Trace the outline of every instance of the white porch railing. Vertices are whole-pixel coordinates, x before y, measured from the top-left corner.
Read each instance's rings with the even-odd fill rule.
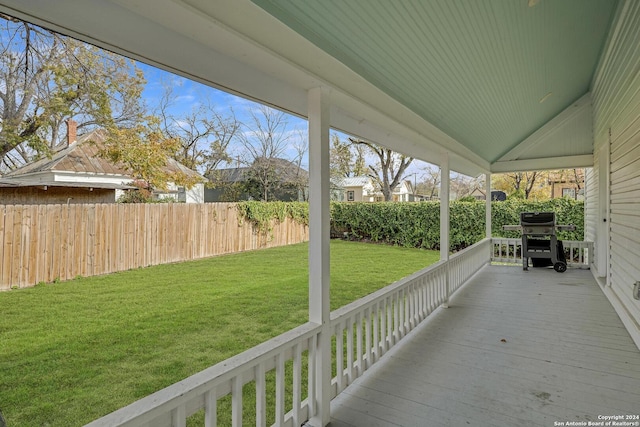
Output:
[[[231,395],[231,425],[236,426],[243,426],[243,386],[251,381],[255,383],[255,410],[256,426],[266,426],[267,377],[270,371],[275,371],[275,425],[284,426],[299,426],[308,419],[313,410],[309,402],[314,402],[313,378],[308,378],[309,387],[305,391],[309,397],[302,402],[303,362],[303,352],[307,351],[310,366],[314,355],[320,326],[307,323],[231,358],[217,364],[88,424],[92,427],[137,426],[160,427],[185,427],[187,418],[200,410],[204,410],[204,427],[217,427],[217,411],[218,401],[225,396]],[[285,364],[288,360],[293,362],[292,377],[293,409],[285,414]]]
[[[160,427],[184,427],[188,417],[204,409],[204,427],[217,427],[218,401],[228,395],[231,400],[231,425],[239,427],[243,425],[243,407],[247,411],[245,384],[254,383],[255,397],[251,396],[249,405],[254,401],[255,426],[267,426],[267,417],[277,426],[298,427],[316,413],[316,386],[315,369],[316,349],[321,326],[307,323],[118,410],[87,425],[91,427],[137,426]],[[331,315],[332,342],[335,346],[334,376],[331,382],[331,397],[335,396],[373,365],[382,355],[395,345],[439,306],[468,279],[490,260],[491,240],[486,239],[452,256],[449,261],[441,261],[353,303],[334,311]],[[267,416],[267,401],[272,405]]]
[[[522,264],[522,242],[521,238],[492,238],[492,245],[493,248],[491,262]],[[594,246],[593,242],[585,241],[574,241],[562,240],[568,267],[589,269]]]
[[[334,397],[372,366],[378,359],[424,320],[433,311],[447,301],[449,296],[484,265],[488,262],[490,239],[486,239],[452,256],[448,262],[441,261],[357,301],[343,307],[333,312],[331,316],[332,339],[335,344],[335,369],[336,375],[332,380],[332,397]]]

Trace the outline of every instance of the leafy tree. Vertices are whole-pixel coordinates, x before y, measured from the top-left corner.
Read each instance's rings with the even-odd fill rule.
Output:
[[[367,174],[367,167],[365,158],[366,156],[366,150],[365,146],[358,144],[352,146],[354,153],[354,157],[352,169],[353,176],[362,176]]]
[[[0,18],[1,31],[0,46],[0,159],[3,169],[13,169],[38,156],[47,155],[64,138],[64,123],[71,117],[78,123],[78,130],[98,127],[131,126],[138,122],[144,113],[140,98],[145,81],[141,71],[130,61],[122,57],[2,14]]]
[[[493,175],[492,180],[494,189],[505,191],[509,198],[522,199],[532,199],[543,200],[552,196],[552,190],[551,186],[552,182],[569,182],[575,185],[577,192],[584,187],[584,169],[565,169],[563,170],[553,170],[523,173],[525,172],[516,173],[498,174]]]
[[[158,119],[152,116],[145,118],[144,122],[139,123],[132,127],[126,128],[113,125],[108,128],[108,136],[100,148],[99,154],[115,163],[123,166],[135,179],[139,186],[150,191],[157,189],[166,190],[169,182],[188,188],[193,187],[199,180],[193,176],[181,171],[170,171],[167,167],[168,161],[179,147],[179,140],[175,138],[167,138],[160,127]]]
[[[153,203],[153,194],[149,189],[146,183],[142,182],[135,181],[130,184],[137,188],[134,190],[128,190],[121,195],[116,201],[119,203]]]
[[[573,169],[568,169],[552,171],[548,171],[548,184],[552,187],[549,190],[549,194],[554,197],[553,193],[554,183],[566,183],[570,184],[575,187],[576,193],[578,193],[583,187],[585,178],[584,169],[580,169],[572,168]]]
[[[221,194],[219,200],[222,202],[236,202],[242,200],[242,196],[245,195],[246,183],[232,182],[225,182],[215,186],[221,190]]]
[[[331,134],[330,161],[330,172],[332,177],[337,179],[347,177],[362,176],[367,174],[366,157],[365,149],[364,145],[354,144],[350,141],[344,143],[337,134]]]
[[[337,134],[331,134],[330,159],[330,174],[332,178],[340,179],[351,176],[352,172],[352,159],[353,155],[349,144],[342,142]]]
[[[375,165],[369,165],[369,175],[374,181],[384,196],[385,201],[391,201],[393,192],[400,183],[408,166],[412,163],[413,158],[393,151],[390,149],[377,145],[367,141],[351,138],[349,138],[352,144],[365,147],[372,153],[378,157],[378,163]]]
[[[518,172],[499,174],[493,175],[493,185],[495,189],[503,191],[509,196],[517,198],[528,199],[532,196],[537,193],[540,188],[540,184],[545,185],[547,178],[547,172],[533,171],[531,172]]]

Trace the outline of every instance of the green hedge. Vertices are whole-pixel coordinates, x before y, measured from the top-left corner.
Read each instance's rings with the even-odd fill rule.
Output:
[[[331,206],[331,232],[333,237],[386,243],[400,246],[430,249],[439,249],[440,226],[440,202],[421,202],[409,203],[387,202],[375,203],[333,202]],[[575,224],[576,230],[572,232],[559,232],[559,238],[565,240],[583,240],[584,230],[584,203],[564,198],[537,202],[514,199],[502,202],[492,202],[492,236],[497,237],[520,237],[520,232],[503,232],[502,225],[519,224],[521,212],[555,211],[557,224]],[[485,237],[485,202],[467,202],[453,201],[450,206],[451,223],[450,230],[450,250],[460,250],[477,242]],[[270,221],[281,220],[288,216],[303,224],[308,224],[308,204],[295,202],[243,202],[238,204],[239,211],[245,219],[252,222],[263,232],[270,230]]]
[[[438,202],[418,202],[416,203],[334,203],[331,210],[332,226],[332,233],[336,236],[359,240],[368,240],[408,247],[431,249],[439,249],[440,206]],[[576,231],[559,233],[559,238],[566,240],[583,240],[584,230],[584,203],[566,199],[554,199],[541,202],[514,200],[492,203],[492,236],[497,237],[520,237],[519,232],[504,232],[501,226],[509,224],[519,224],[520,212],[533,211],[555,211],[558,224],[576,224]],[[461,202],[453,201],[450,206],[450,250],[459,250],[471,245],[485,237],[485,202]]]
[[[576,230],[571,232],[563,231],[558,233],[559,239],[566,240],[576,240],[580,241],[584,240],[584,202],[565,198],[559,198],[543,201],[510,200],[503,202],[492,202],[492,235],[495,237],[520,237],[520,232],[508,232],[502,231],[502,225],[513,224],[519,224],[521,212],[535,212],[552,211],[556,213],[556,224],[575,224]]]

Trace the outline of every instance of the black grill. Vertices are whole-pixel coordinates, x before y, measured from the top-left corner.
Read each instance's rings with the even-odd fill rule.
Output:
[[[550,225],[555,226],[555,212],[522,212],[520,216],[520,221],[521,225]]]
[[[531,258],[533,267],[538,267],[553,266],[557,272],[564,272],[567,268],[562,242],[557,240],[556,229],[571,230],[576,228],[572,225],[556,225],[555,212],[523,212],[520,216],[520,226],[503,226],[507,230],[519,230],[522,234],[522,248],[523,270],[528,270],[529,262],[529,258]]]

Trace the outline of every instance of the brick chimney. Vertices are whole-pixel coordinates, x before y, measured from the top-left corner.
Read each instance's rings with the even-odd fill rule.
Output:
[[[69,119],[67,122],[67,146],[69,146],[74,143],[76,142],[77,132],[77,123],[73,119]]]

